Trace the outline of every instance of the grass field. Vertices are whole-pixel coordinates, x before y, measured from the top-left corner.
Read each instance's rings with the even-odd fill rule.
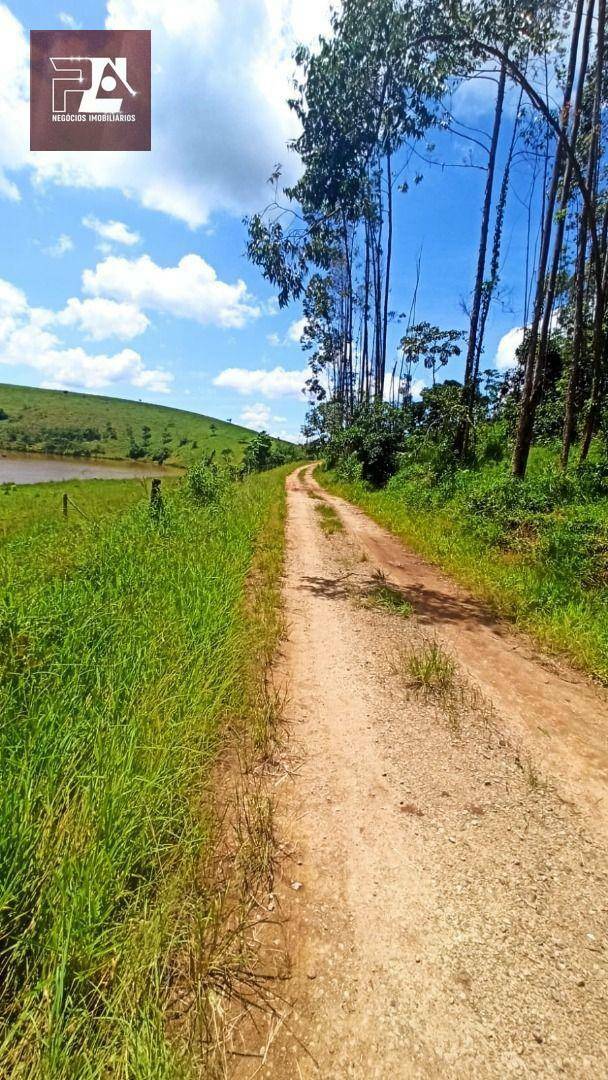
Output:
[[[605,494],[606,479],[597,463],[563,477],[551,451],[538,448],[533,452],[528,475],[523,483],[511,479],[505,462],[438,476],[421,466],[396,474],[384,489],[375,490],[362,483],[342,481],[336,474],[317,469],[317,477],[328,489],[360,505],[370,516],[404,540],[431,561],[437,563],[484,600],[499,614],[506,616],[535,637],[545,647],[568,656],[580,668],[608,684],[608,499]]]
[[[149,482],[137,480],[124,480],[64,481],[60,484],[52,483],[42,483],[34,485],[0,485],[0,541],[8,537],[20,535],[31,545],[40,536],[47,542],[65,534],[62,510],[62,501],[64,493],[69,497],[70,539],[91,525],[149,498]],[[163,490],[168,490],[173,484],[169,477],[163,480]]]
[[[169,990],[169,971],[177,953],[195,950],[212,913],[199,868],[214,827],[209,777],[227,718],[235,714],[248,723],[248,680],[264,669],[258,659],[271,653],[278,633],[277,602],[283,545],[284,479],[286,468],[235,483],[225,499],[209,508],[192,504],[182,484],[167,492],[161,520],[152,519],[144,488],[137,483],[88,481],[64,485],[93,522],[73,513],[64,521],[58,513],[59,488],[48,484],[0,495],[13,503],[12,527],[0,540],[0,685],[2,785],[0,789],[0,1074],[13,1077],[161,1077],[189,1075],[189,1067],[167,1038],[164,1011]],[[245,601],[252,569],[257,589],[255,605]]]
[[[225,455],[236,463],[241,459],[244,444],[256,434],[249,429],[209,417],[168,407],[95,395],[20,387],[0,384],[0,417],[6,414],[6,419],[0,419],[0,449],[54,453],[83,454],[118,459],[132,456],[134,447],[149,459],[160,450],[168,452],[167,462],[186,465],[215,449],[218,461]]]

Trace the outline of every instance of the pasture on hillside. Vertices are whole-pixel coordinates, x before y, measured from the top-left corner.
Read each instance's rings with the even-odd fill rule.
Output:
[[[187,465],[213,452],[217,461],[240,462],[246,444],[256,433],[247,428],[211,417],[166,406],[96,395],[14,386],[2,384],[0,388],[0,450],[26,451],[106,457],[110,459],[158,459],[159,455],[169,464]],[[277,440],[284,447],[291,445]]]

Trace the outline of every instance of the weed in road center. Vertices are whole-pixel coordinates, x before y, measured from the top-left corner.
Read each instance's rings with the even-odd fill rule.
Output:
[[[324,502],[318,504],[315,508],[319,516],[319,522],[326,535],[332,535],[337,532],[343,531],[343,525],[337,513],[331,506]]]
[[[406,618],[411,616],[413,612],[412,605],[407,601],[399,590],[387,584],[379,584],[372,587],[366,597],[366,602],[367,606],[377,608],[394,613],[398,614]]]
[[[444,696],[454,689],[456,679],[456,665],[453,659],[435,639],[424,643],[421,648],[410,650],[406,655],[406,669],[411,683],[414,687],[429,695],[438,696]]]
[[[523,760],[519,752],[517,752],[515,758],[515,765],[522,771],[525,781],[530,792],[540,794],[546,792],[547,788],[547,782],[540,772],[530,756],[526,756]]]

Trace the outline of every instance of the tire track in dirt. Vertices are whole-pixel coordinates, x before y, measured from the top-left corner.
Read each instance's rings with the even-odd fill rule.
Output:
[[[421,621],[448,643],[467,672],[496,708],[513,737],[524,744],[560,782],[561,795],[571,800],[608,839],[608,694],[565,666],[536,653],[529,642],[491,614],[482,604],[348,502],[326,492],[315,482],[308,468],[305,482],[338,512],[348,532],[374,562],[399,586],[412,604]]]
[[[278,832],[286,850],[275,892],[286,923],[294,970],[287,991],[295,1004],[250,1074],[281,1080],[287,1077],[417,1077],[608,1076],[606,961],[608,860],[594,830],[532,769],[527,769],[512,731],[475,696],[462,691],[452,703],[424,699],[408,685],[404,656],[428,641],[428,616],[408,619],[374,609],[368,603],[376,561],[363,560],[360,547],[370,548],[356,511],[357,532],[322,535],[313,483],[306,469],[289,477],[285,601],[288,630],[279,675],[288,686],[286,766],[291,779],[279,787]],[[352,509],[331,499],[348,525]],[[583,770],[571,782],[584,783]]]

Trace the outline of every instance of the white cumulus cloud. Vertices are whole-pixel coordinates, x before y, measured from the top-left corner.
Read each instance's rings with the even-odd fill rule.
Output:
[[[275,434],[277,430],[276,425],[285,424],[286,417],[274,414],[269,406],[263,403],[258,402],[244,408],[239,416],[239,420],[243,425],[258,431],[264,430],[269,432]]]
[[[287,370],[279,365],[271,370],[259,369],[253,370],[235,367],[225,369],[214,378],[213,383],[219,387],[232,390],[244,396],[258,394],[271,399],[286,396],[291,396],[301,399],[304,394],[306,380],[310,374],[309,369],[297,370]]]
[[[60,258],[69,251],[74,250],[74,243],[70,236],[66,234],[61,234],[55,242],[45,249],[46,254],[54,258]]]
[[[271,411],[269,407],[262,403],[256,403],[244,408],[240,415],[239,420],[244,426],[257,430],[268,430],[271,420]]]
[[[523,340],[524,330],[522,327],[515,327],[503,335],[499,342],[493,361],[494,367],[499,370],[507,370],[513,367],[517,364],[516,352]]]
[[[128,246],[132,246],[138,243],[141,239],[138,233],[130,229],[125,223],[115,220],[102,221],[93,215],[87,215],[82,220],[82,224],[87,228],[95,232],[102,240]]]
[[[299,344],[303,333],[306,322],[305,318],[300,318],[292,323],[288,329],[286,339],[289,343]]]
[[[79,311],[69,305],[59,314],[42,309],[29,307],[25,294],[9,282],[0,279],[0,364],[29,366],[43,376],[45,385],[56,385],[94,390],[99,390],[118,382],[126,382],[135,387],[159,393],[168,392],[173,378],[171,373],[163,369],[147,367],[140,354],[128,347],[114,353],[90,353],[80,346],[74,347],[66,346],[49,327],[56,322],[62,322],[66,311]]]
[[[0,3],[0,38],[3,48],[3,59],[0,71],[0,195],[13,200],[20,200],[20,193],[15,180],[8,175],[10,170],[28,165],[29,99],[29,52],[27,38],[23,27],[6,5]]]
[[[128,302],[120,302],[100,297],[81,299],[72,297],[68,300],[64,309],[53,316],[52,321],[59,325],[79,327],[90,340],[103,340],[112,336],[128,340],[144,332],[149,325],[149,318],[133,304]]]
[[[26,310],[28,306],[26,295],[23,291],[4,279],[0,279],[0,317],[12,317]]]
[[[175,267],[160,267],[147,254],[133,260],[122,257],[109,257],[98,264],[94,270],[85,270],[83,274],[83,288],[86,294],[130,301],[141,307],[165,312],[174,316],[193,319],[203,324],[210,324],[225,328],[239,328],[260,315],[260,307],[252,304],[245,283],[241,280],[231,284],[221,281],[213,268],[197,254],[188,254]]]

